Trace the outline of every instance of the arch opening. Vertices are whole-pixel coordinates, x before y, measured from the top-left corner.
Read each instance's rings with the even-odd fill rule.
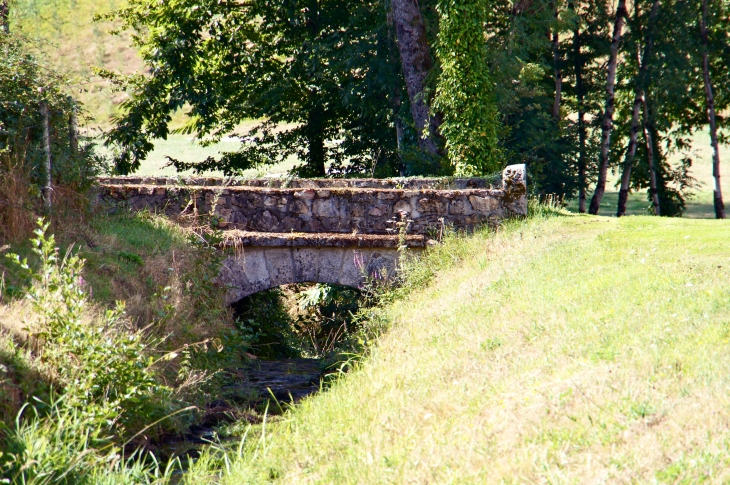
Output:
[[[359,330],[356,315],[365,302],[362,291],[351,286],[314,282],[285,284],[265,289],[241,298],[231,304],[238,328],[246,341],[250,343],[253,354],[257,357],[265,359],[304,358],[331,360],[336,358],[337,354],[354,350],[356,343],[351,341],[355,332]]]

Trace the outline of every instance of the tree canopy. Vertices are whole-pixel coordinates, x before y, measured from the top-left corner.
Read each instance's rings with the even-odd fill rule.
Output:
[[[709,124],[708,85],[714,96],[712,108],[720,144],[725,121],[721,114],[728,105],[727,0],[708,0],[704,17],[701,3],[634,1],[619,15],[615,4],[601,0],[361,0],[349,2],[296,0],[275,3],[220,0],[169,1],[131,0],[128,7],[115,14],[133,34],[149,72],[126,78],[104,73],[132,95],[107,142],[117,148],[116,169],[123,174],[135,170],[156,139],[168,136],[171,112],[186,109],[189,121],[177,132],[196,135],[204,144],[233,134],[243,119],[262,120],[253,131],[241,135],[241,149],[194,166],[173,160],[177,168],[218,169],[229,174],[294,157],[303,162],[294,171],[301,176],[488,174],[510,163],[528,163],[534,189],[568,198],[578,196],[583,211],[595,180],[599,178],[593,206],[597,210],[609,169],[624,172],[623,193],[645,189],[656,213],[681,215],[687,191],[693,187],[688,137]],[[704,38],[701,19],[707,19]]]

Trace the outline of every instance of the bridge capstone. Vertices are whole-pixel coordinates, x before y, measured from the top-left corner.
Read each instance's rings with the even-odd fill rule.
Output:
[[[525,165],[514,165],[506,168],[498,182],[477,178],[454,179],[401,178],[389,179],[229,179],[219,178],[115,177],[99,178],[96,201],[110,211],[145,209],[173,216],[194,212],[211,214],[226,236],[224,244],[232,252],[222,266],[220,281],[230,288],[227,298],[228,304],[262,290],[289,283],[318,282],[357,287],[363,283],[365,273],[390,278],[396,269],[401,243],[418,252],[434,242],[445,226],[470,231],[480,224],[497,221],[510,215],[527,215],[527,190]],[[407,237],[397,234],[397,222],[409,221]]]

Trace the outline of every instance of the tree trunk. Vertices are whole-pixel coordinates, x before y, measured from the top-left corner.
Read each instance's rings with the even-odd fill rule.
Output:
[[[722,195],[720,169],[720,160],[718,140],[717,135],[716,118],[713,92],[709,68],[708,37],[707,20],[708,0],[703,0],[701,22],[702,52],[703,71],[704,85],[706,97],[707,112],[710,130],[711,144],[713,151],[714,202],[715,214],[717,219],[725,219],[725,210]]]
[[[559,16],[557,0],[553,1],[556,25],[554,29],[553,28],[552,39],[554,60],[555,82],[555,93],[552,117],[557,121],[560,121],[560,110],[562,90],[562,86],[563,74],[560,65],[559,42],[559,35],[557,23],[558,24]]]
[[[629,137],[629,143],[623,166],[617,211],[617,217],[625,216],[626,206],[630,184],[631,174],[637,146],[641,108],[644,102],[644,91],[647,83],[648,65],[651,53],[653,43],[654,27],[660,4],[660,0],[655,0],[652,6],[648,21],[646,43],[643,54],[643,56],[637,56],[639,61],[639,70],[636,81],[635,93]],[[635,22],[641,21],[637,18]],[[638,6],[637,8],[637,16],[638,17]]]
[[[613,126],[613,115],[615,107],[615,84],[618,53],[623,28],[627,14],[626,7],[626,0],[619,0],[610,50],[610,56],[608,65],[608,69],[606,93],[606,103],[602,128],[601,154],[598,181],[590,205],[589,212],[594,215],[598,213],[601,201],[605,192],[607,177],[611,133]]]
[[[8,34],[10,29],[9,26],[9,9],[8,0],[0,0],[0,26],[2,30],[6,34]]]
[[[643,101],[644,122],[643,129],[646,146],[650,181],[650,192],[655,215],[660,216],[661,212],[658,195],[658,190],[656,173],[654,161],[654,155],[653,142],[651,132],[651,124],[648,107],[647,95],[645,94]]]
[[[326,175],[325,165],[326,151],[325,149],[323,127],[324,127],[323,112],[322,107],[316,106],[310,110],[308,117],[307,126],[308,158],[307,156],[308,171],[307,176],[322,177]]]
[[[69,118],[69,143],[70,149],[73,155],[78,154],[78,127],[77,112],[77,108],[75,104],[71,98],[72,104],[73,102]]]
[[[392,0],[393,18],[404,77],[410,102],[411,110],[420,148],[434,155],[438,155],[439,121],[438,117],[430,115],[429,101],[424,90],[426,83],[426,78],[432,67],[432,60],[425,28],[419,5],[418,0]],[[427,136],[424,136],[424,130],[427,130]]]
[[[405,130],[400,114],[401,104],[402,106],[400,83],[396,81],[392,87],[392,105],[396,135],[397,153],[399,160],[398,172],[401,177],[407,176],[406,166],[403,162],[403,157]],[[387,28],[388,34],[387,38],[389,57],[389,63],[393,65],[394,71],[401,67],[398,59],[399,55],[394,29],[393,13],[391,9],[387,16]]]
[[[44,160],[44,170],[45,182],[44,187],[40,190],[42,191],[44,211],[48,214],[51,210],[52,204],[52,168],[50,132],[50,109],[47,101],[43,100],[40,105],[43,125],[43,138],[45,155]]]
[[[579,213],[586,213],[587,166],[586,168],[586,147],[587,133],[585,123],[585,118],[583,72],[583,60],[581,56],[581,47],[580,32],[577,27],[573,33],[573,43],[575,63],[574,67],[576,80],[576,92],[578,103],[578,120],[579,148],[578,168],[579,176]]]
[[[326,155],[324,134],[325,118],[324,104],[320,94],[310,89],[307,94],[308,110],[305,130],[307,142],[307,151],[306,168],[303,173],[306,177],[324,177],[326,173],[325,165]],[[311,45],[319,34],[320,14],[319,0],[308,0],[307,5],[306,24],[308,36],[307,44]],[[309,76],[314,77],[314,72]],[[311,50],[311,46],[306,48]]]

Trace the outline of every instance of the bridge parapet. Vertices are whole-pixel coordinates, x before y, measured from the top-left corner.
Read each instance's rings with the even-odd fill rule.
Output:
[[[256,292],[286,283],[309,282],[333,283],[357,287],[367,273],[389,277],[396,268],[401,243],[417,251],[427,246],[430,238],[447,226],[470,231],[477,225],[510,216],[527,214],[527,191],[525,165],[514,165],[506,168],[496,188],[494,179],[345,179],[247,180],[212,178],[107,177],[99,179],[96,201],[112,210],[147,210],[177,215],[195,210],[217,216],[219,227],[225,230],[228,245],[236,249],[224,263],[220,278],[231,289],[228,296],[229,303]],[[394,223],[402,219],[409,220],[408,234],[405,239],[393,233]]]
[[[190,179],[207,185],[148,184],[155,179],[135,178],[112,178],[100,180],[98,200],[113,206],[125,206],[132,210],[148,209],[173,215],[195,208],[199,211],[217,215],[220,228],[260,232],[282,232],[387,234],[394,218],[406,217],[411,220],[410,232],[420,234],[439,229],[444,224],[460,229],[470,230],[480,223],[497,220],[511,214],[524,215],[527,209],[525,174],[523,165],[508,167],[504,172],[501,189],[477,188],[454,189],[428,188],[428,184],[446,184],[445,179],[401,179],[413,184],[416,180],[423,188],[402,188],[395,186],[397,180],[349,179],[296,180],[297,188],[276,188],[255,186],[259,181],[245,181],[248,185],[218,185],[216,179]],[[480,179],[453,179],[448,182],[454,186],[485,186],[488,182]],[[379,183],[378,189],[369,185]]]

